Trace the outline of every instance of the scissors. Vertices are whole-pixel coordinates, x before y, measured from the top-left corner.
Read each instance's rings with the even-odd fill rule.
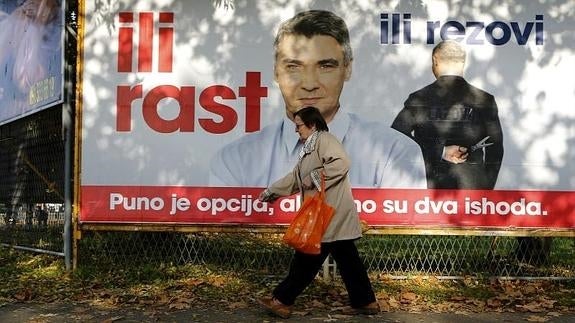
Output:
[[[469,148],[469,151],[472,152],[477,151],[475,150],[481,149],[488,146],[493,145],[493,143],[486,143],[486,142],[490,137],[491,136],[487,136]]]

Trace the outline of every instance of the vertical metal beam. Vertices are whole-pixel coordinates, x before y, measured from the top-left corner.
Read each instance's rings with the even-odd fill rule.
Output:
[[[70,2],[66,0],[64,13],[66,16],[64,20],[64,64],[65,68],[64,73],[64,83],[65,98],[62,107],[62,126],[64,145],[64,228],[63,232],[65,267],[69,272],[72,268],[72,215],[73,185],[73,173],[74,117],[74,113],[75,91],[74,87],[75,71],[75,55],[70,54],[70,48],[76,49],[76,38],[74,30],[68,27],[68,18],[70,11],[75,9],[70,7]]]
[[[72,145],[74,144],[73,135],[73,113],[68,98],[64,103],[62,109],[62,118],[64,134],[64,217],[64,228],[63,233],[65,265],[67,270],[71,270],[72,259],[71,255],[72,237],[72,166],[73,165],[72,160],[73,156],[72,151]],[[70,83],[70,81],[66,79],[66,83]],[[70,85],[66,85],[67,88]]]

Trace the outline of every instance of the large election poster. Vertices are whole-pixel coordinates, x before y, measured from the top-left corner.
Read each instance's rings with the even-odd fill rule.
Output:
[[[107,4],[86,0],[81,11],[80,103],[81,129],[79,183],[80,221],[84,223],[233,224],[288,224],[300,204],[297,194],[270,204],[256,200],[263,189],[292,170],[298,159],[298,137],[286,111],[291,101],[307,105],[320,104],[324,98],[336,98],[341,103],[328,127],[342,142],[351,160],[349,174],[359,215],[372,226],[522,228],[574,229],[575,225],[575,108],[575,78],[571,75],[575,65],[574,4],[568,0],[549,3],[514,1],[501,2],[403,1],[285,1],[281,3],[262,1],[117,1]],[[349,63],[340,82],[329,82],[329,71],[341,65],[324,45],[300,50],[300,43],[273,45],[280,24],[296,14],[320,9],[343,19],[349,31]],[[463,79],[481,92],[479,103],[454,104],[445,110],[441,104],[419,105],[438,93],[417,92],[436,81],[432,66],[432,51],[443,39],[457,42],[466,52]],[[423,166],[429,153],[427,141],[444,148],[457,144],[470,154],[456,168],[439,158],[453,180],[441,182],[439,172]],[[433,137],[448,127],[455,134],[447,140]],[[281,51],[289,51],[293,57],[273,66]],[[415,118],[402,118],[408,106],[416,106]],[[315,65],[303,64],[317,54],[321,57]],[[418,133],[424,137],[415,140],[408,135]]]
[[[0,124],[6,123],[57,104],[63,102],[63,48],[64,0],[27,0],[25,1],[0,1],[0,57]]]

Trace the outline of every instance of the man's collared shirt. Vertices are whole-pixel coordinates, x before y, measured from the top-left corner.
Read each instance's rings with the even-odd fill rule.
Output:
[[[362,120],[357,115],[340,111],[328,125],[330,132],[341,141],[351,160],[349,177],[352,187],[387,188],[426,188],[425,167],[419,146],[407,136],[381,123]],[[210,186],[259,187],[266,187],[287,174],[297,164],[301,143],[291,120],[285,117],[281,121],[265,127],[259,132],[248,134],[228,144],[218,151],[212,159],[210,170]]]

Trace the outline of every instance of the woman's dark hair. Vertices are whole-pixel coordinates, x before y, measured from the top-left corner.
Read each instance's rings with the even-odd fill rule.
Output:
[[[305,125],[310,128],[315,125],[317,131],[330,131],[325,120],[318,109],[312,106],[308,106],[301,109],[294,113],[293,116],[299,116]]]

